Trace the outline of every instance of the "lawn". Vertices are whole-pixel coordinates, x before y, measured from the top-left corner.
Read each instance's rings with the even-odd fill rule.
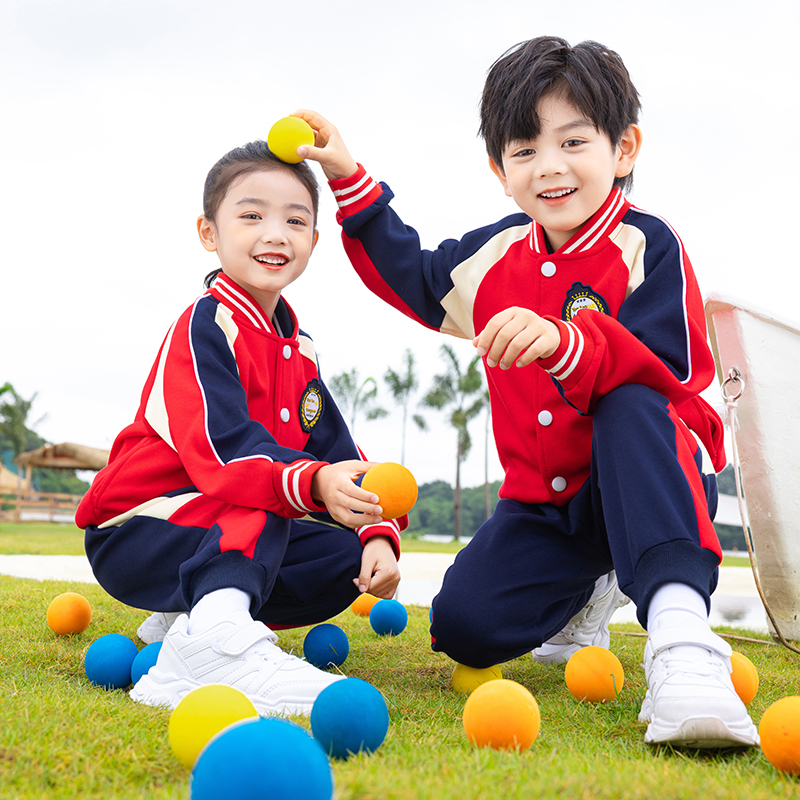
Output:
[[[645,688],[641,664],[644,638],[631,635],[639,626],[614,626],[612,648],[625,667],[625,684],[618,700],[601,706],[575,702],[563,683],[563,667],[541,667],[526,656],[502,666],[505,677],[520,682],[535,695],[542,713],[541,733],[531,748],[521,754],[474,749],[467,741],[460,722],[465,698],[451,689],[452,661],[429,650],[428,608],[410,606],[409,627],[398,637],[377,637],[366,620],[347,611],[334,620],[350,638],[350,654],[341,671],[372,682],[383,694],[390,709],[390,727],[385,743],[375,754],[333,764],[337,800],[444,800],[560,798],[691,800],[752,800],[800,797],[800,779],[783,776],[766,761],[759,749],[700,754],[647,747],[636,718]],[[3,644],[0,693],[0,795],[11,798],[145,799],[188,798],[188,772],[172,754],[167,740],[168,711],[134,705],[125,691],[105,691],[87,682],[81,664],[88,645],[103,633],[124,633],[139,643],[134,632],[146,613],[123,606],[94,585],[0,577],[0,640]],[[736,641],[733,646],[750,658],[759,670],[762,685],[750,709],[755,721],[771,703],[785,695],[800,695],[800,659],[782,647]],[[95,609],[92,623],[84,633],[68,637],[54,635],[45,624],[45,611],[51,598],[67,590],[82,592]],[[301,653],[304,630],[282,632],[280,645]],[[0,552],[20,532],[0,526]],[[29,541],[48,532],[30,530]]]

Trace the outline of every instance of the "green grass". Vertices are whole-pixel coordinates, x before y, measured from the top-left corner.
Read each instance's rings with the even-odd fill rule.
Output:
[[[452,661],[429,650],[428,609],[411,606],[409,626],[400,637],[376,637],[366,620],[347,611],[334,620],[349,634],[351,650],[342,672],[370,681],[383,693],[390,710],[390,728],[385,743],[375,754],[333,763],[337,800],[463,800],[551,798],[648,799],[760,800],[800,797],[800,780],[780,775],[757,749],[700,754],[650,748],[643,743],[643,727],[635,720],[645,689],[641,664],[644,639],[621,634],[640,630],[636,625],[616,626],[612,644],[626,671],[625,684],[618,701],[603,705],[578,704],[564,687],[563,668],[536,666],[528,656],[503,665],[504,675],[527,686],[537,698],[542,714],[541,734],[532,747],[522,754],[474,749],[466,740],[460,723],[464,699],[450,688]],[[124,691],[105,691],[87,682],[81,664],[88,645],[100,635],[116,632],[132,637],[146,613],[125,607],[95,586],[62,582],[43,582],[0,577],[0,636],[3,667],[0,680],[0,795],[11,798],[149,799],[186,798],[189,774],[171,753],[167,736],[169,712],[135,705]],[[787,650],[774,646],[736,643],[735,647],[756,663],[762,686],[750,710],[756,722],[769,704],[785,695],[800,694],[800,661]],[[91,625],[82,635],[56,637],[45,624],[45,610],[51,598],[68,589],[83,593],[95,609]],[[305,630],[282,632],[280,645],[299,653]]]

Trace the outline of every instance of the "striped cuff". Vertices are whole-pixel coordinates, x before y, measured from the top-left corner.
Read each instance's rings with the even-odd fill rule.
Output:
[[[376,536],[385,536],[389,539],[396,558],[399,560],[400,556],[400,537],[399,535],[400,527],[397,520],[392,520],[384,519],[382,522],[374,524],[361,526],[355,530],[363,546],[372,538]]]
[[[334,180],[329,182],[338,206],[337,218],[341,219],[347,217],[353,216],[369,206],[381,196],[383,189],[366,171],[362,165],[358,164],[357,172],[347,178]]]
[[[325,507],[316,504],[311,497],[311,483],[314,475],[321,467],[326,466],[327,462],[300,460],[287,465],[275,464],[275,467],[283,467],[275,470],[273,483],[275,491],[279,500],[286,510],[286,516],[290,518],[299,518],[312,511],[317,512],[325,511]]]
[[[551,316],[544,317],[559,327],[561,341],[555,353],[547,358],[539,359],[538,364],[558,381],[564,381],[571,375],[580,362],[585,349],[585,342],[584,335],[578,326],[571,322],[567,322]]]

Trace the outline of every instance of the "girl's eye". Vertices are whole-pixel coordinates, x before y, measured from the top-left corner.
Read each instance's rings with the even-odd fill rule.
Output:
[[[305,220],[298,218],[293,218],[288,220],[289,224],[301,226],[305,226],[306,224]]]
[[[243,214],[241,218],[246,219],[256,220],[260,219],[259,215],[254,213]]]

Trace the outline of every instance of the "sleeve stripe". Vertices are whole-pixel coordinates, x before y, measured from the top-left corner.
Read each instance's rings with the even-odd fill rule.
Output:
[[[299,486],[300,474],[314,462],[309,461],[295,463],[283,470],[281,478],[283,492],[290,505],[299,511],[308,512],[312,510],[302,503],[300,496]],[[290,488],[289,482],[291,478],[292,484]]]
[[[369,184],[354,196],[352,192],[356,187],[352,189],[336,191],[334,193],[337,197],[337,203],[340,208],[344,208],[357,202],[365,197],[375,190],[379,188],[376,182],[368,176],[364,177],[369,180]],[[342,195],[348,195],[346,198]]]
[[[557,380],[561,381],[567,378],[574,370],[580,361],[581,356],[584,350],[584,337],[579,328],[570,322],[565,322],[570,332],[570,340],[567,351],[561,361],[554,367],[548,371]]]

